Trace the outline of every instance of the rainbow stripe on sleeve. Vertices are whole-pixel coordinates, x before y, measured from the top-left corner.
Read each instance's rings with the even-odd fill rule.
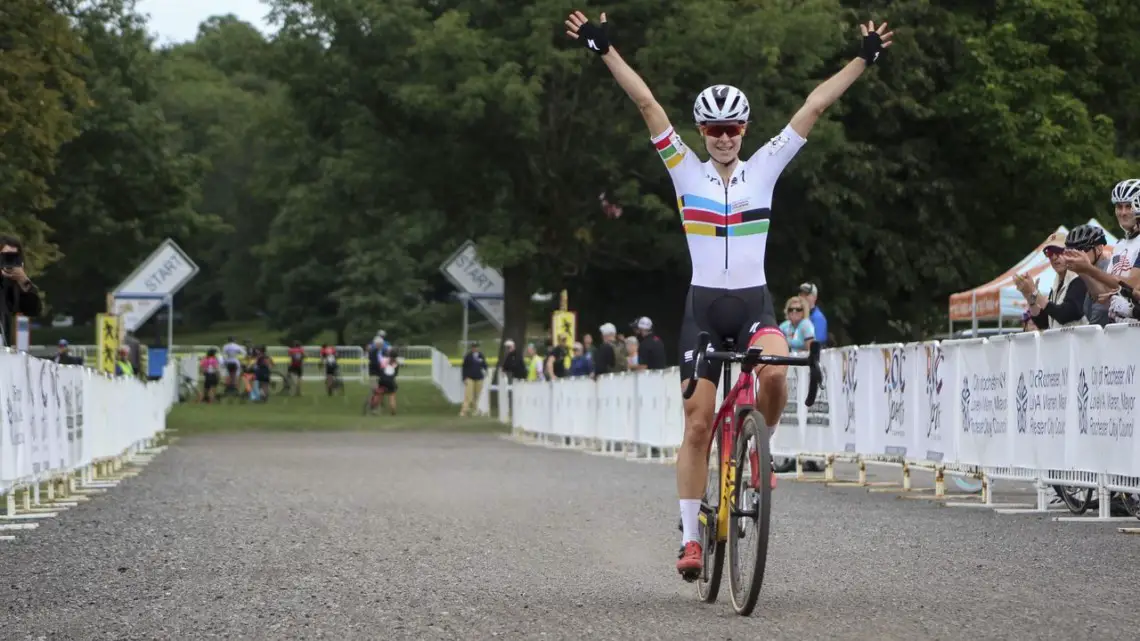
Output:
[[[668,169],[672,169],[681,163],[687,151],[684,145],[680,140],[678,134],[671,128],[663,139],[654,144],[661,158]]]

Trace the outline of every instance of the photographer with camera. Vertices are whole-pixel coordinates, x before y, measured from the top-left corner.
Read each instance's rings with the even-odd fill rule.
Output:
[[[14,236],[0,235],[0,346],[13,346],[15,342],[15,327],[14,318],[17,313],[32,318],[41,312],[41,303],[37,288],[28,277],[24,269],[24,257],[22,243]]]

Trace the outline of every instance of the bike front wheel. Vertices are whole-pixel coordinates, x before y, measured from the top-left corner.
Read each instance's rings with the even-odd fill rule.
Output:
[[[742,616],[749,616],[757,603],[765,572],[770,530],[771,488],[772,466],[768,429],[758,411],[750,410],[742,416],[734,447],[735,481],[730,493],[731,504],[728,541],[728,552],[731,596],[735,611]]]
[[[281,394],[283,390],[288,390],[290,385],[286,375],[280,372],[275,371],[270,374],[269,390],[272,395],[276,395]]]
[[[700,600],[707,603],[713,603],[717,599],[722,578],[726,550],[725,541],[718,540],[718,523],[721,489],[721,438],[719,428],[710,445],[710,449],[705,497],[702,503],[698,526],[698,534],[702,546],[703,568],[700,576],[697,581],[697,590]]]

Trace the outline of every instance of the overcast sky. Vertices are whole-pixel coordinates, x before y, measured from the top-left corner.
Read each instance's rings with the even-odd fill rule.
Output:
[[[193,40],[197,34],[198,25],[210,16],[231,13],[250,23],[263,32],[269,32],[269,27],[264,18],[270,8],[259,0],[139,0],[136,10],[145,15],[149,14],[149,31],[153,34],[157,34],[157,44]]]

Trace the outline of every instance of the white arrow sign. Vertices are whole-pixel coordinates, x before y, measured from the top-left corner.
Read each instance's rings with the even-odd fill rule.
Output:
[[[127,331],[134,331],[145,322],[163,305],[166,298],[175,294],[199,272],[198,267],[173,240],[167,239],[114,290],[114,294],[150,295],[155,298],[114,298],[114,312],[120,315]]]
[[[477,257],[477,251],[474,242],[469,240],[455,253],[441,265],[441,271],[459,290],[475,296],[487,294],[488,298],[472,298],[473,302],[488,319],[501,331],[505,321],[505,309],[502,297],[504,292],[504,278],[498,271],[483,264]]]

